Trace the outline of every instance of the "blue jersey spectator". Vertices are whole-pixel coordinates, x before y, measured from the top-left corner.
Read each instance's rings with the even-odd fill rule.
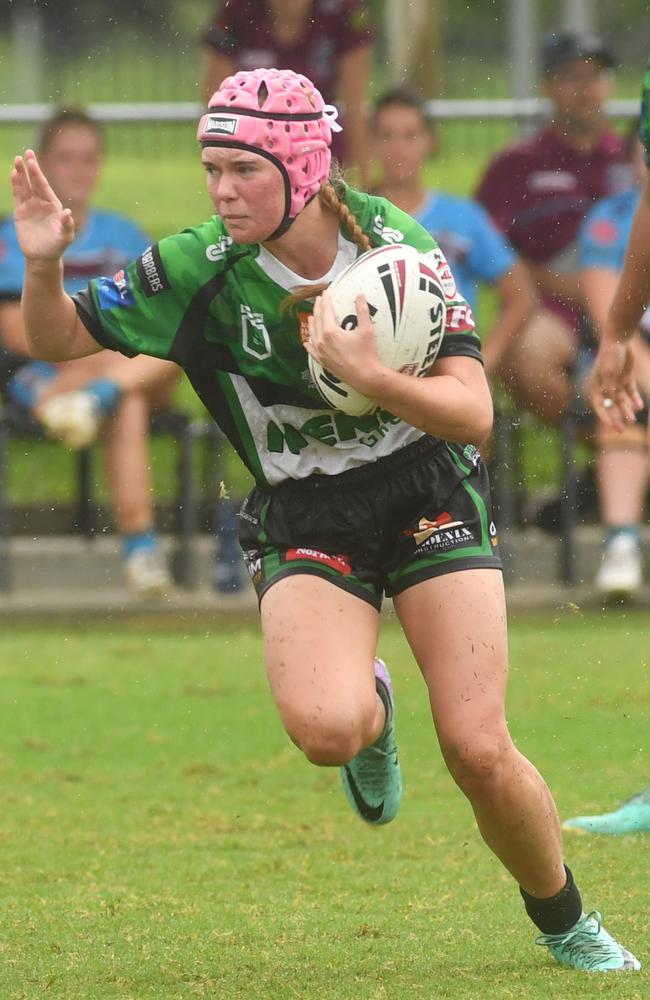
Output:
[[[627,190],[602,199],[595,204],[584,221],[579,236],[579,264],[581,268],[603,268],[618,272],[622,268],[633,218],[640,196],[640,188],[632,187]]]
[[[0,223],[0,387],[13,402],[39,421],[46,433],[73,448],[88,446],[100,433],[104,436],[107,479],[113,503],[116,525],[122,539],[125,581],[134,594],[145,597],[160,596],[170,589],[171,578],[155,531],[148,452],[149,416],[153,409],[167,405],[180,370],[169,362],[156,359],[125,359],[107,350],[60,364],[28,360],[20,300],[24,277],[24,264],[12,218]],[[103,162],[103,133],[100,124],[79,109],[61,109],[45,122],[38,142],[39,156],[47,168],[49,181],[57,197],[71,213],[77,234],[64,256],[64,285],[70,295],[85,288],[90,278],[110,274],[119,288],[119,271],[147,250],[148,239],[136,224],[116,213],[95,210],[90,204]]]
[[[373,133],[376,144],[376,159],[383,173],[376,192],[410,214],[433,235],[447,258],[460,291],[475,311],[479,283],[486,282],[495,288],[499,302],[499,309],[491,328],[482,335],[482,352],[487,374],[497,374],[513,343],[533,312],[535,303],[531,283],[526,270],[507,241],[491,221],[486,211],[477,203],[426,187],[423,176],[425,162],[434,145],[434,136],[419,98],[407,90],[399,88],[385,94],[376,101],[373,119]]]
[[[425,203],[413,213],[418,222],[431,233],[441,248],[451,268],[460,292],[475,312],[477,307],[478,286],[482,282],[494,284],[514,267],[517,259],[515,252],[496,227],[485,209],[476,202],[435,190],[427,193]]]

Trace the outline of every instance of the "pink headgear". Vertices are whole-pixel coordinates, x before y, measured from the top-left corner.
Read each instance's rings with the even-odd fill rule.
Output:
[[[224,80],[209,102],[209,109],[199,122],[197,137],[203,147],[219,146],[247,149],[270,160],[281,171],[285,188],[285,210],[281,224],[268,239],[276,238],[287,230],[297,215],[317,193],[328,178],[331,158],[330,146],[332,131],[341,131],[335,106],[325,105],[321,95],[309,79],[290,70],[279,70],[271,68],[240,72]]]

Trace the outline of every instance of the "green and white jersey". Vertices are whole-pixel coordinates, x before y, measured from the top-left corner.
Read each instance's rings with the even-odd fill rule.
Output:
[[[300,339],[300,317],[282,307],[290,291],[310,283],[284,266],[262,246],[235,244],[218,215],[204,224],[165,239],[146,250],[140,258],[114,276],[98,278],[74,298],[83,323],[101,345],[131,356],[142,353],[172,360],[182,367],[204,404],[260,485],[273,485],[289,478],[300,479],[313,474],[336,474],[386,456],[421,437],[422,432],[382,409],[365,417],[351,417],[326,407],[309,376],[308,358]],[[462,355],[480,359],[480,347],[470,309],[457,292],[446,261],[431,236],[410,217],[383,199],[346,190],[346,202],[373,244],[407,243],[428,254],[442,277],[448,300],[447,325],[439,356]],[[339,250],[331,271],[318,281],[332,281],[359,253],[343,227],[339,239]],[[312,302],[300,303],[304,315],[312,310]]]

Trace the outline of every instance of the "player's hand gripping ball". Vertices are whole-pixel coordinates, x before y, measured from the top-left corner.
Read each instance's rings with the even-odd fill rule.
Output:
[[[337,321],[343,329],[352,330],[358,323],[355,304],[356,296],[362,293],[367,300],[379,359],[385,366],[410,376],[421,377],[428,373],[437,356],[444,333],[446,317],[446,300],[441,281],[432,261],[409,245],[390,245],[371,250],[362,255],[333,281],[329,290]],[[310,355],[309,368],[313,382],[327,405],[350,415],[358,416],[371,413],[377,407],[374,402],[327,370]]]

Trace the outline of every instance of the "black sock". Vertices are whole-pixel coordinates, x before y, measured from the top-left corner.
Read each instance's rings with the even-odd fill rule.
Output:
[[[530,895],[520,887],[520,892],[523,898],[527,914],[543,934],[560,934],[570,929],[580,918],[582,914],[582,905],[580,893],[575,883],[570,869],[565,865],[567,880],[564,888],[555,895],[549,898],[538,898]]]

